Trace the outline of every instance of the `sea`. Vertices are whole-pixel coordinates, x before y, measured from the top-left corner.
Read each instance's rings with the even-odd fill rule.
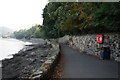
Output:
[[[23,42],[23,41],[11,38],[0,38],[0,80],[1,80],[2,76],[2,60],[5,59],[9,59],[13,57],[13,54],[17,54],[19,51],[25,47],[25,45],[29,45],[33,43],[27,42]]]
[[[12,38],[0,38],[0,62],[1,64],[1,60],[8,58],[7,59],[14,57],[11,55],[18,53],[21,49],[25,47],[25,45],[33,44],[32,43],[28,42],[23,42],[23,41]],[[0,63],[0,68],[2,66]]]

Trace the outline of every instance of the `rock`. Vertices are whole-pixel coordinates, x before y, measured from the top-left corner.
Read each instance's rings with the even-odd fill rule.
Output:
[[[54,48],[53,46],[49,44],[45,44],[39,45],[40,44],[33,46],[29,46],[24,49],[23,49],[13,56],[14,57],[10,59],[6,59],[2,61],[3,63],[2,62],[3,66],[2,68],[3,72],[3,78],[31,78],[29,79],[35,78],[33,79],[40,77],[42,73],[42,71],[45,72],[43,71],[47,71],[48,67],[51,65],[53,60],[55,60],[55,56],[56,56],[58,52],[59,54],[59,46],[58,46],[55,44]],[[44,63],[44,65],[41,69],[41,67]],[[34,76],[31,75],[34,73]]]
[[[63,37],[58,39],[58,42],[67,43],[69,43],[69,46],[80,51],[86,50],[86,52],[90,54],[97,55],[99,54],[99,49],[103,47],[110,47],[110,50],[112,54],[114,54],[112,56],[113,57],[118,59],[115,59],[119,61],[119,58],[118,58],[114,56],[113,56],[115,54],[119,54],[120,56],[119,48],[120,50],[120,34],[118,33],[105,33],[104,36],[103,44],[98,44],[96,41],[96,35],[98,34],[91,34],[76,36],[69,36],[67,35]]]
[[[65,43],[65,44],[69,42],[67,41],[69,41],[71,37],[68,35],[67,35],[63,37],[58,39],[57,41],[60,43]]]

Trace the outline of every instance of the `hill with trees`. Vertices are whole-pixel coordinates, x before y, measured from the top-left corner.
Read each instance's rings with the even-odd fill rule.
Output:
[[[15,31],[11,29],[6,27],[0,27],[0,34],[2,34],[13,33]]]
[[[65,3],[56,3],[52,2],[54,3],[50,3],[45,7],[43,16],[44,20],[43,27],[47,29],[47,28],[51,29],[49,33],[48,33],[49,35],[54,34],[54,29],[55,31],[56,29],[55,35],[61,33],[59,31],[65,32],[63,33],[65,34],[73,34],[73,35],[85,33],[93,33],[106,32],[110,32],[119,31],[120,29],[120,3],[83,3],[85,2],[79,3],[74,2],[72,3],[67,2]],[[56,35],[59,37],[61,35]],[[53,33],[51,32],[52,31],[53,31]]]
[[[24,36],[25,37],[33,37],[50,38],[57,38],[65,35],[66,34],[72,35],[76,35],[92,33],[96,33],[113,32],[119,32],[120,30],[120,2],[112,3],[95,3],[85,2],[80,3],[72,2],[51,2],[47,4],[43,11],[43,26],[35,26],[28,30],[24,30],[14,33],[17,35],[16,33],[20,33],[20,38]],[[21,34],[25,34],[25,36],[23,35]],[[32,30],[34,31],[31,31]]]
[[[14,32],[14,34],[17,39],[28,38],[28,39],[34,37],[35,38],[39,38],[40,36],[40,25],[35,24],[37,25],[33,26],[29,29],[28,30],[24,29],[17,31]]]

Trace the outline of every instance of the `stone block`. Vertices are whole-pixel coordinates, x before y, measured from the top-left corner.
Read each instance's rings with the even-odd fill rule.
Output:
[[[86,51],[87,52],[91,54],[95,54],[93,55],[99,54],[99,49],[101,49],[103,47],[110,47],[110,50],[113,55],[113,57],[116,58],[114,55],[117,54],[120,48],[120,35],[116,33],[105,33],[104,36],[104,40],[102,44],[98,44],[96,41],[96,34],[90,34],[78,36],[71,36],[72,40],[72,42],[70,42],[70,46],[75,48],[76,49],[82,50],[85,49]]]

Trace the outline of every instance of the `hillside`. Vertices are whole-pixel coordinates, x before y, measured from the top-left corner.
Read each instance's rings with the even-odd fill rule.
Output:
[[[12,33],[14,30],[11,29],[6,27],[0,27],[0,34]]]

